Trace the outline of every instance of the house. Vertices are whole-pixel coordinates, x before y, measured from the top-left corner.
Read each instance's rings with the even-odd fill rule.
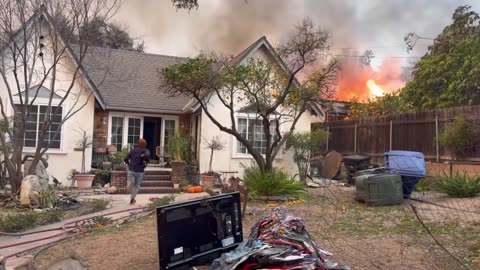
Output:
[[[327,100],[320,102],[316,102],[311,105],[312,113],[312,120],[311,118],[312,123],[320,123],[337,120],[342,120],[347,118],[348,116],[350,106],[350,102],[341,101],[333,100]]]
[[[189,132],[194,140],[195,157],[199,160],[200,172],[207,172],[210,154],[205,141],[217,135],[225,144],[225,149],[214,154],[213,171],[223,171],[238,172],[238,176],[242,175],[243,167],[251,164],[255,161],[233,137],[219,130],[202,111],[196,102],[189,97],[169,97],[162,88],[162,80],[159,70],[170,65],[181,63],[186,58],[96,47],[90,47],[81,64],[76,56],[77,46],[66,44],[67,53],[59,68],[58,85],[55,89],[67,89],[71,80],[65,79],[79,66],[81,75],[77,78],[71,91],[75,95],[53,106],[61,107],[54,116],[58,120],[54,125],[61,125],[60,135],[47,138],[51,148],[46,153],[49,159],[48,173],[66,184],[67,177],[72,169],[80,169],[81,153],[74,150],[81,137],[79,130],[84,130],[95,139],[91,150],[86,153],[85,159],[87,166],[104,160],[108,147],[112,145],[119,149],[135,144],[139,138],[145,138],[153,160],[161,159],[164,147],[177,129]],[[35,110],[25,140],[25,154],[33,151],[38,142],[38,131],[44,106],[52,92],[49,88],[51,81],[27,90],[31,93],[38,93],[39,98],[34,102]],[[262,129],[255,129],[255,115],[240,103],[235,120],[245,134],[252,136],[255,145],[261,148],[265,141]],[[272,61],[278,61],[273,48],[264,36],[232,59],[240,65],[251,57],[258,57]],[[297,169],[290,153],[280,152],[273,165],[283,168],[293,176]],[[230,119],[222,106],[213,98],[209,105],[220,123],[228,125]],[[312,117],[309,109],[303,114],[296,127],[296,131],[309,131]],[[0,85],[0,95],[6,107],[10,104],[5,85]],[[54,90],[53,102],[62,100],[62,91]],[[78,109],[80,104],[84,105],[79,112],[66,119],[67,112]],[[281,132],[290,128],[290,123],[280,125]],[[14,97],[14,104],[25,91]],[[44,23],[43,28],[48,28],[50,24]],[[273,63],[281,67],[284,63]]]

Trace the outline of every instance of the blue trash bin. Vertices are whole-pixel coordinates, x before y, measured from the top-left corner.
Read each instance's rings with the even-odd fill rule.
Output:
[[[411,195],[420,179],[426,177],[426,170],[425,161],[423,153],[410,151],[389,151],[385,153],[385,170],[392,173],[396,173],[401,175],[403,188],[403,194],[405,199],[408,199]]]

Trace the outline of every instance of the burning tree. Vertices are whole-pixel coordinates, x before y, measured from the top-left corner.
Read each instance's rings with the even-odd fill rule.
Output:
[[[14,0],[5,0],[0,2],[0,41],[2,47],[0,73],[3,85],[0,97],[0,105],[1,119],[9,125],[0,135],[0,145],[13,192],[19,192],[22,178],[22,156],[26,146],[34,152],[32,163],[27,174],[33,174],[39,161],[49,148],[60,144],[59,134],[63,124],[87,105],[94,92],[76,91],[74,86],[78,86],[81,76],[83,76],[82,61],[87,53],[92,37],[92,28],[101,25],[97,22],[107,22],[118,9],[118,0],[70,0],[66,1],[54,0],[45,1],[31,0],[18,1]],[[69,46],[75,40],[75,46]]]
[[[305,19],[301,24],[297,25],[287,41],[271,52],[276,61],[269,61],[252,57],[242,63],[238,63],[237,59],[224,57],[214,53],[202,53],[197,57],[189,59],[185,62],[159,71],[164,81],[163,86],[173,95],[187,95],[192,97],[196,100],[206,116],[222,131],[235,137],[255,160],[262,171],[271,171],[273,162],[279,151],[294,130],[302,114],[307,110],[310,103],[322,98],[331,97],[333,92],[336,79],[337,62],[333,59],[327,62],[329,47],[328,43],[329,37],[328,33],[316,27],[310,19]],[[254,146],[252,139],[241,132],[235,120],[236,114],[243,107],[255,112],[256,120],[263,130],[265,141],[265,148],[260,149]],[[220,123],[212,113],[211,101],[215,99],[227,109],[231,123]],[[302,71],[305,78],[302,82],[297,81],[296,76]],[[288,123],[290,125],[287,131],[281,132],[281,126]],[[307,74],[306,70],[317,70]],[[322,60],[328,63],[318,63]]]

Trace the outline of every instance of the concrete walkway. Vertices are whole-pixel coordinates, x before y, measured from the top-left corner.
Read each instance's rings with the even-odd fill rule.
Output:
[[[112,195],[107,194],[101,195],[85,196],[80,198],[83,200],[90,199],[107,199],[111,201],[109,209],[103,211],[66,220],[61,222],[39,227],[26,232],[33,232],[47,229],[58,228],[66,223],[79,220],[97,215],[112,213],[124,210],[132,209],[132,211],[128,211],[111,215],[112,220],[126,217],[139,211],[133,209],[144,206],[148,206],[151,202],[148,200],[153,197],[162,198],[171,194],[138,194],[136,200],[136,205],[129,205],[130,195],[126,194]],[[32,240],[45,237],[52,236],[62,231],[56,231],[44,232],[31,235],[19,236],[0,236],[0,246]],[[0,256],[6,256],[13,253],[34,247],[41,244],[47,245],[64,238],[68,235],[61,235],[40,241],[17,246],[0,249]],[[209,197],[208,193],[203,192],[201,193],[189,193],[175,194],[175,202],[178,203],[202,198]],[[17,261],[13,257],[7,260],[6,269],[14,269],[11,264]],[[27,254],[33,251],[27,252],[25,253]]]

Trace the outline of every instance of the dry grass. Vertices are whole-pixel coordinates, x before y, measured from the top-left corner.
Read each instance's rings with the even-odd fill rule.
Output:
[[[368,207],[354,201],[352,188],[334,187],[310,190],[305,202],[287,205],[291,213],[304,218],[307,228],[316,241],[319,248],[327,250],[334,254],[334,260],[357,269],[463,269],[437,245],[415,218],[408,202],[401,206]],[[63,258],[73,256],[84,261],[90,269],[158,269],[157,247],[154,217],[149,217],[125,227],[93,233],[85,237],[60,244],[41,253],[36,261],[39,270]],[[430,229],[448,249],[473,269],[480,269],[480,227],[474,215],[468,211],[470,205],[477,207],[478,197],[476,201],[455,201],[455,210],[416,202],[414,203]],[[278,205],[261,202],[252,202],[249,209],[256,207],[261,214]],[[246,217],[244,221],[244,234],[248,236],[251,226],[258,220],[259,215]],[[452,200],[437,194],[427,198],[440,202],[449,202],[449,205],[454,205]],[[456,221],[448,218],[456,212]],[[460,214],[458,209],[465,209],[464,213]]]

